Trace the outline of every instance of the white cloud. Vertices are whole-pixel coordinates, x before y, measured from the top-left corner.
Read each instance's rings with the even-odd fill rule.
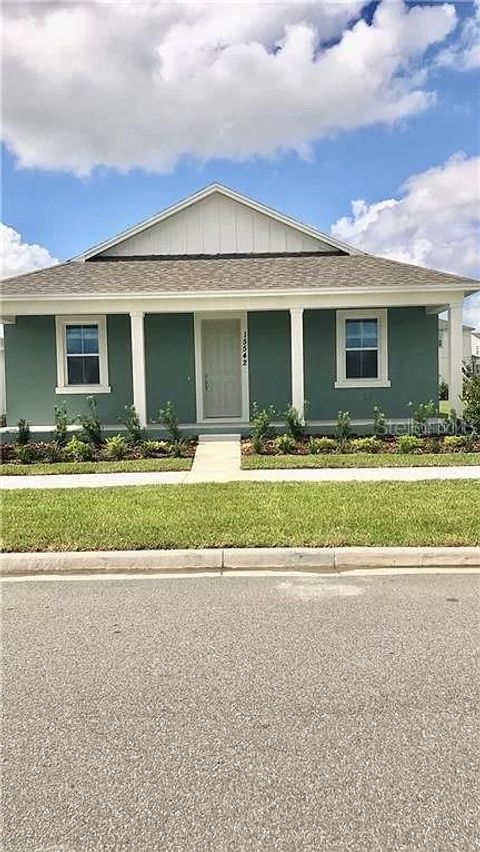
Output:
[[[30,244],[23,241],[20,233],[6,225],[0,222],[0,277],[4,278],[21,274],[58,263],[57,259],[51,255],[47,249],[37,244]]]
[[[440,52],[437,58],[437,64],[455,68],[459,70],[466,71],[472,70],[480,67],[480,0],[476,0],[473,4],[473,12],[472,16],[467,17],[461,27],[458,39],[451,45]]]
[[[405,6],[400,2],[385,2],[378,7],[371,25],[357,19],[363,0],[340,0],[333,2],[290,0],[277,4],[254,2],[170,3],[148,0],[135,4],[94,2],[10,3],[5,6],[3,59],[6,84],[3,108],[4,138],[23,166],[71,170],[82,175],[99,163],[125,170],[137,166],[162,171],[172,169],[180,157],[245,159],[254,156],[273,156],[287,149],[307,156],[312,142],[323,136],[380,122],[390,124],[430,107],[436,96],[425,87],[424,54],[434,45],[440,46],[457,24],[453,4]]]
[[[333,235],[364,250],[398,260],[477,278],[480,274],[480,252],[478,239],[480,231],[480,157],[467,158],[464,154],[456,154],[444,164],[410,177],[401,189],[401,197],[387,199],[370,204],[363,200],[352,201],[352,216],[341,217],[330,229]],[[473,325],[480,325],[480,298],[478,294],[466,300],[465,319]]]

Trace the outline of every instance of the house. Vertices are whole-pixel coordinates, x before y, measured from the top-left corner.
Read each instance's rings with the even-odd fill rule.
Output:
[[[478,369],[480,365],[480,331],[475,331],[474,327],[467,325],[463,325],[462,334],[462,361],[473,363],[475,369]],[[447,319],[439,318],[439,380],[448,386],[449,368],[449,328]]]
[[[462,308],[464,296],[478,288],[472,280],[369,255],[216,183],[65,263],[2,282],[2,321],[5,325],[7,422],[11,427],[22,417],[46,432],[52,426],[55,405],[66,400],[72,416],[84,409],[88,395],[95,395],[103,422],[118,432],[125,405],[133,402],[143,424],[154,432],[160,406],[169,400],[175,404],[184,429],[192,433],[246,431],[253,402],[282,411],[291,403],[307,416],[312,432],[330,429],[339,410],[349,410],[354,426],[369,423],[376,404],[395,422],[408,418],[408,404],[438,399],[438,314],[446,309],[449,316],[449,382],[455,406],[461,408]]]

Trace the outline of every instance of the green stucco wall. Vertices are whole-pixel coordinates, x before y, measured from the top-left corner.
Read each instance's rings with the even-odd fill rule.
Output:
[[[307,417],[312,420],[331,420],[336,418],[338,410],[348,410],[353,418],[371,418],[373,407],[378,404],[388,417],[403,418],[410,416],[409,402],[416,404],[438,399],[438,318],[434,315],[428,315],[423,307],[388,308],[388,348],[390,388],[371,388],[335,389],[334,384],[336,377],[336,311],[304,311],[305,397],[308,402]]]
[[[147,397],[147,418],[149,422],[158,421],[158,413],[161,406],[170,401],[174,403],[181,422],[193,424],[196,420],[194,327],[193,314],[152,314],[145,316],[146,389]]]
[[[290,315],[285,311],[274,311],[270,312],[249,312],[248,317],[249,381],[250,404],[257,403],[261,408],[273,405],[278,412],[283,412],[290,402],[291,394]]]
[[[86,394],[76,394],[56,395],[55,390],[57,382],[55,320],[53,316],[32,317],[18,316],[15,324],[5,326],[5,344],[7,419],[8,425],[14,425],[22,417],[36,425],[52,425],[54,421],[54,407],[65,400],[72,419],[86,409]],[[111,393],[96,395],[99,414],[105,424],[114,425],[120,422],[124,412],[124,406],[132,401],[132,380],[129,317],[124,315],[112,315],[107,317],[108,362]]]

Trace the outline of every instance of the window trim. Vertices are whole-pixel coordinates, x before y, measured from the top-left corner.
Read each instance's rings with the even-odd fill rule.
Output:
[[[391,383],[388,377],[388,342],[387,309],[377,309],[371,310],[367,309],[355,310],[336,310],[336,375],[335,388],[363,388],[390,387]],[[376,319],[378,324],[378,378],[347,378],[346,373],[346,320],[354,320],[357,319]]]
[[[111,388],[108,382],[108,365],[106,319],[105,315],[84,315],[80,316],[56,316],[56,346],[57,368],[57,385],[55,389],[56,394],[90,394],[111,393]],[[96,384],[68,384],[66,336],[66,327],[71,325],[94,325],[98,326],[99,362],[99,370],[100,382]]]

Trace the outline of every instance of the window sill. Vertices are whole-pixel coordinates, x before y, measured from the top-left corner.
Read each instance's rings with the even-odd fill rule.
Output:
[[[334,387],[337,389],[358,388],[387,388],[392,386],[390,380],[380,379],[343,379],[335,381]]]
[[[72,386],[61,387],[57,386],[55,389],[55,393],[59,395],[70,394],[84,394],[88,395],[101,394],[106,394],[111,392],[111,387],[103,385],[70,385]]]

